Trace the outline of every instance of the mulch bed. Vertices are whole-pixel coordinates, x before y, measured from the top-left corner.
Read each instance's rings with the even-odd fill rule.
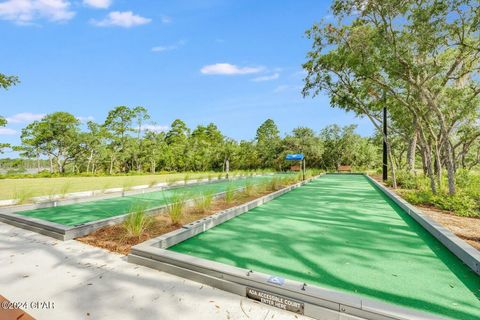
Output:
[[[475,218],[458,216],[451,212],[428,206],[413,205],[424,213],[424,214],[442,225],[475,248],[480,251],[480,218]],[[372,176],[374,179],[383,184],[383,182],[380,176]],[[384,184],[386,187],[395,192],[395,190]]]
[[[464,240],[478,250],[480,250],[480,218],[474,218],[457,216],[447,211],[443,211],[432,207],[420,206],[420,208],[424,214],[444,226],[456,235]]]
[[[172,224],[170,217],[166,213],[153,216],[153,221],[148,227],[140,236],[136,237],[129,236],[126,230],[122,224],[107,226],[96,231],[84,237],[76,238],[76,240],[86,243],[90,245],[106,249],[110,251],[126,255],[130,252],[131,247],[135,245],[150,239],[172,231],[181,228],[181,226],[223,210],[239,205],[273,192],[274,191],[265,191],[267,192],[258,193],[254,195],[248,196],[244,194],[238,195],[235,200],[228,204],[222,199],[214,200],[209,210],[205,212],[195,212],[194,207],[186,208],[179,224]]]

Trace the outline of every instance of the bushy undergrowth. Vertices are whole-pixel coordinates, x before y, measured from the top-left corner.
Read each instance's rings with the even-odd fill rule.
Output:
[[[235,198],[235,191],[236,191],[234,186],[233,185],[229,185],[226,190],[225,192],[225,196],[224,197],[225,203],[229,204],[233,202]]]
[[[146,209],[145,205],[139,204],[131,208],[131,213],[127,217],[123,224],[129,236],[133,236],[137,237],[143,234],[143,233],[148,227],[152,222],[152,218],[146,214]]]
[[[207,212],[210,208],[212,204],[214,196],[214,192],[212,191],[208,191],[204,193],[199,197],[197,197],[194,201],[195,211],[201,213],[203,213]]]
[[[255,194],[255,189],[253,183],[250,181],[246,181],[243,192],[244,192],[245,195],[249,197]]]
[[[279,178],[275,177],[272,177],[269,182],[268,187],[270,191],[275,191],[279,189],[280,188],[280,184],[281,180]]]
[[[17,201],[15,202],[18,204],[24,204],[30,201],[31,201],[32,196],[33,192],[31,190],[27,189],[18,189],[20,190],[15,189],[13,193],[12,198]]]
[[[480,217],[480,174],[464,170],[458,170],[456,178],[457,193],[453,196],[448,194],[447,189],[447,182],[445,177],[442,183],[442,188],[437,194],[433,194],[430,189],[429,179],[422,175],[414,175],[403,171],[397,172],[397,184],[400,189],[399,192],[406,200],[415,205],[427,205],[436,207],[440,209],[450,211],[456,215],[470,217]]]
[[[183,215],[186,204],[186,201],[188,197],[184,193],[180,192],[176,192],[170,197],[169,202],[167,206],[167,212],[173,224],[179,224]]]

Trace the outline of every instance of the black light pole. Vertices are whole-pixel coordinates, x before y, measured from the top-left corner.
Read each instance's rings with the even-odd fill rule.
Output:
[[[388,160],[387,149],[387,145],[386,141],[388,133],[387,132],[387,110],[386,105],[383,109],[383,162],[382,169],[383,177],[383,181],[386,181],[388,178],[388,166],[387,162]],[[385,102],[385,97],[384,100]]]

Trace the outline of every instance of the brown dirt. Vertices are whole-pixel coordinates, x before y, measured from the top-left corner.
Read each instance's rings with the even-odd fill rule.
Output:
[[[421,209],[424,214],[444,226],[456,235],[464,240],[478,250],[480,250],[480,218],[473,218],[457,216],[448,211],[444,211],[434,208],[422,206],[416,206]]]
[[[452,212],[443,210],[430,206],[413,205],[423,212],[427,216],[439,223],[478,250],[480,250],[480,218],[476,218],[457,216]],[[383,184],[381,176],[375,175],[371,177]],[[395,190],[387,186],[391,191],[395,192]]]
[[[106,249],[110,251],[126,255],[130,252],[131,247],[147,240],[175,230],[181,227],[181,226],[223,210],[242,204],[265,195],[273,191],[267,191],[248,196],[243,193],[236,195],[235,200],[228,204],[222,199],[213,201],[210,209],[206,212],[196,212],[194,207],[186,208],[182,218],[179,224],[172,224],[170,217],[166,214],[155,215],[152,222],[144,232],[138,237],[128,235],[126,230],[122,224],[104,227],[84,237],[76,238],[76,240],[86,243],[90,245]]]

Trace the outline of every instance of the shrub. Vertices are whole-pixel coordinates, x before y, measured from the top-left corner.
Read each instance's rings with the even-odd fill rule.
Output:
[[[275,191],[279,189],[280,187],[280,181],[277,177],[272,177],[268,183],[268,189],[271,191]]]
[[[255,194],[255,189],[253,183],[250,181],[246,181],[244,187],[243,191],[246,196],[249,197]]]
[[[407,171],[402,170],[397,172],[396,176],[397,180],[397,186],[401,188],[410,189],[417,189],[420,187],[419,180],[416,176],[412,174]],[[389,182],[390,186],[392,184],[390,180]]]
[[[225,192],[225,196],[224,197],[225,203],[229,204],[232,203],[235,197],[235,190],[234,186],[230,184],[227,188]]]
[[[64,198],[69,191],[70,191],[72,186],[71,182],[65,182],[60,188],[59,192],[61,196],[62,197]]]
[[[257,193],[263,193],[269,190],[269,184],[271,184],[267,181],[261,181],[255,185],[255,189]]]
[[[199,197],[194,200],[195,206],[195,211],[200,213],[204,213],[208,211],[212,205],[213,199],[214,194],[213,191],[208,191],[204,193]]]
[[[435,205],[444,210],[452,211],[456,214],[460,216],[471,217],[480,217],[480,208],[478,202],[469,195],[459,193],[453,196],[449,195],[437,195],[433,197],[433,201]]]
[[[159,183],[158,179],[152,179],[148,184],[149,187],[151,188],[158,184]]]
[[[31,190],[25,189],[21,189],[19,190],[15,189],[13,193],[13,200],[14,198],[17,202],[17,204],[24,204],[30,201],[32,197],[33,193]]]
[[[177,179],[174,178],[176,177],[168,177],[170,178],[166,179],[166,182],[168,186],[171,186],[175,184],[177,180]]]
[[[408,190],[410,191],[399,191],[403,198],[412,204],[416,205],[420,204],[427,205],[433,205],[433,203],[432,199],[433,195],[431,192],[427,191],[414,191]]]
[[[450,211],[459,216],[472,217],[480,217],[480,206],[478,201],[470,195],[463,193],[459,193],[455,195],[441,194],[435,195],[429,191],[404,191],[400,193],[407,201],[415,205],[427,205],[434,206],[440,209]]]
[[[137,204],[139,205],[134,206],[124,222],[123,225],[129,236],[133,236],[138,237],[143,234],[148,227],[152,222],[152,218],[146,215],[146,206],[142,204]]]
[[[186,203],[186,198],[187,198],[185,194],[180,192],[176,192],[170,197],[169,202],[167,206],[167,212],[173,224],[179,224],[183,216],[184,210]]]

